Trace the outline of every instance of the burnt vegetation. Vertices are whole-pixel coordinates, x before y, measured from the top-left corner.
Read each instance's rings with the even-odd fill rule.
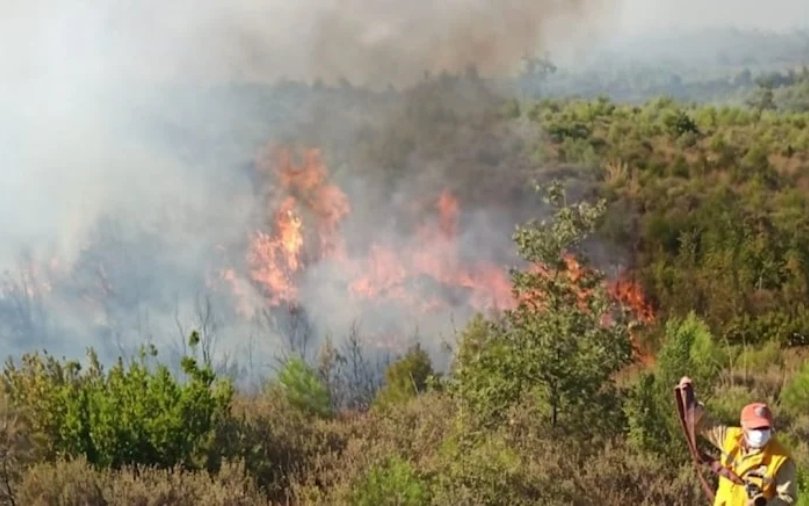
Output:
[[[272,87],[232,86],[221,99],[262,105],[273,145],[320,149],[337,187],[345,188],[364,228],[411,229],[413,223],[397,223],[392,196],[448,191],[467,207],[490,214],[514,251],[503,268],[516,303],[499,311],[482,311],[462,322],[447,345],[408,316],[406,328],[364,327],[359,319],[341,330],[324,329],[312,307],[291,298],[240,314],[237,295],[213,289],[212,278],[229,287],[227,269],[245,267],[222,259],[245,251],[245,242],[224,245],[208,258],[211,272],[187,273],[180,263],[137,271],[166,247],[158,236],[119,230],[111,221],[99,224],[97,238],[66,275],[55,262],[37,262],[26,256],[0,279],[0,338],[16,347],[33,342],[59,351],[60,341],[92,329],[84,343],[117,360],[102,360],[92,348],[80,362],[41,351],[10,358],[3,371],[0,404],[0,503],[14,506],[138,504],[185,505],[311,504],[392,505],[693,505],[704,501],[676,421],[670,390],[682,374],[691,375],[712,414],[733,424],[743,404],[758,399],[773,404],[779,436],[794,452],[803,496],[809,493],[809,79],[806,33],[729,43],[697,74],[691,66],[574,75],[543,59],[528,60],[522,77],[501,81],[484,80],[473,72],[429,76],[412,90],[375,92],[351,86],[284,82]],[[164,272],[191,279],[192,303],[182,307]],[[435,279],[414,277],[425,293],[446,290],[445,298],[470,300],[470,287],[430,288]],[[176,346],[157,349],[154,333],[173,328]],[[56,321],[65,300],[78,301],[66,311],[77,321],[93,313],[94,322]],[[243,348],[238,359],[221,349],[237,331]],[[260,200],[266,174],[250,166]],[[272,294],[267,283],[255,288],[260,302]],[[300,219],[313,233],[316,219],[303,213]],[[460,228],[482,223],[462,214]],[[318,229],[318,240],[329,242],[328,229]]]

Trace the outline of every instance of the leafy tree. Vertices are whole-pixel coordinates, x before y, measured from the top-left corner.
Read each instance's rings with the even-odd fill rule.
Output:
[[[427,389],[429,383],[434,373],[429,355],[417,344],[410,349],[404,356],[390,365],[385,372],[385,385],[377,394],[376,403],[380,406],[390,406],[404,402],[414,397]]]
[[[774,97],[773,83],[769,80],[761,80],[757,83],[758,87],[752,97],[747,100],[747,105],[755,111],[757,119],[759,118],[764,111],[777,109]]]
[[[279,374],[274,386],[279,388],[283,395],[291,405],[309,415],[320,417],[328,417],[332,415],[331,395],[328,388],[320,377],[315,369],[311,367],[299,356],[292,356],[284,365]]]
[[[555,209],[554,221],[532,221],[518,229],[514,237],[521,256],[532,264],[532,268],[513,272],[513,287],[519,303],[517,308],[506,312],[501,321],[489,325],[477,320],[467,339],[477,334],[478,343],[463,343],[460,355],[466,362],[458,365],[455,371],[456,390],[471,407],[498,406],[497,410],[486,409],[484,414],[496,421],[502,418],[507,408],[517,403],[529,391],[532,399],[544,405],[548,423],[555,428],[563,424],[599,428],[612,418],[617,398],[612,390],[614,374],[631,362],[632,350],[627,313],[609,298],[604,288],[604,274],[588,267],[581,246],[605,212],[605,202],[567,204],[561,184],[555,182],[547,189],[545,201]],[[580,263],[570,260],[576,252]]]

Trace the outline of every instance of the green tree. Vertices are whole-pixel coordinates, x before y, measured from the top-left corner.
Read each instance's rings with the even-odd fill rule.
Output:
[[[727,363],[727,356],[714,339],[707,324],[692,312],[685,318],[673,318],[666,322],[664,344],[658,355],[654,370],[642,374],[639,380],[633,387],[625,406],[628,420],[630,441],[639,449],[656,452],[676,460],[685,456],[674,401],[673,388],[682,376],[687,375],[695,381],[701,399],[708,400],[719,374]]]
[[[305,414],[324,418],[332,416],[332,405],[330,391],[315,369],[311,367],[299,356],[294,356],[287,360],[271,388],[278,388],[284,397],[291,405]]]
[[[462,343],[460,357],[468,361],[457,366],[455,372],[455,388],[472,407],[498,406],[497,410],[485,409],[484,413],[496,420],[505,414],[505,409],[518,402],[525,392],[529,392],[533,402],[543,403],[550,427],[604,428],[602,423],[614,420],[617,397],[614,392],[613,375],[631,362],[632,354],[628,313],[607,295],[604,285],[604,274],[588,267],[582,243],[593,231],[605,211],[605,202],[567,204],[561,183],[555,182],[547,188],[545,202],[555,209],[554,220],[531,221],[517,229],[514,238],[521,256],[534,267],[512,273],[514,292],[519,301],[517,308],[506,312],[501,321],[491,325],[473,322],[477,327],[468,337],[476,336],[476,343]],[[575,253],[578,263],[570,259]]]
[[[390,365],[385,372],[385,386],[377,393],[376,404],[380,406],[389,406],[405,402],[426,390],[431,378],[434,374],[432,363],[428,354],[417,344],[410,349],[404,356]]]
[[[764,111],[775,110],[776,108],[773,83],[769,80],[760,80],[757,84],[757,88],[750,98],[745,103],[754,110],[758,121]]]

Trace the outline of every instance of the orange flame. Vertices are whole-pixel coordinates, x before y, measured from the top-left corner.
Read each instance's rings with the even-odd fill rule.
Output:
[[[299,304],[298,278],[311,264],[325,260],[334,263],[349,279],[346,289],[349,297],[372,302],[395,300],[422,310],[437,310],[445,307],[449,298],[448,289],[463,295],[465,303],[478,310],[515,308],[516,304],[509,275],[505,269],[491,263],[462,261],[457,239],[460,208],[457,198],[448,191],[443,191],[435,203],[436,219],[424,221],[415,231],[409,247],[400,248],[375,242],[363,258],[349,258],[339,229],[351,210],[349,199],[343,191],[331,182],[319,150],[308,150],[297,164],[288,148],[275,151],[263,150],[256,163],[259,174],[271,176],[274,184],[267,197],[272,211],[268,230],[256,232],[248,256],[251,278],[260,288],[270,306]],[[608,285],[610,295],[634,309],[640,321],[653,321],[654,314],[638,285],[622,278]],[[574,282],[580,279],[584,268],[570,255],[567,260],[567,274]],[[583,290],[579,298],[583,304],[588,294]],[[548,272],[541,266],[535,266],[536,272]],[[425,289],[431,286],[444,290]]]
[[[249,284],[230,266],[219,271],[218,280],[231,286],[233,292],[244,304],[250,286],[258,288],[267,306],[296,306],[300,304],[301,276],[314,264],[328,260],[347,278],[346,296],[368,302],[394,301],[422,311],[439,311],[453,304],[465,304],[479,311],[513,309],[517,305],[508,271],[494,263],[464,261],[458,242],[460,206],[457,198],[450,191],[443,190],[434,203],[434,215],[420,222],[406,248],[376,241],[364,255],[349,254],[340,228],[352,209],[347,195],[330,180],[328,171],[318,150],[307,151],[300,161],[296,161],[289,150],[270,151],[265,149],[255,161],[259,175],[269,179],[261,187],[269,190],[264,197],[268,205],[266,225],[252,235],[246,256]],[[638,282],[623,276],[607,284],[608,293],[616,300],[631,308],[636,319],[643,323],[655,321],[655,312]],[[51,290],[49,275],[66,276],[66,268],[54,258],[46,267],[45,275],[28,265],[20,289],[30,296]],[[89,303],[98,303],[96,299],[115,296],[115,288],[104,266],[97,266],[93,295],[84,294]],[[566,256],[567,276],[576,283],[585,273],[585,268],[573,256]],[[541,294],[523,294],[519,301],[528,301],[537,308],[541,303]],[[533,272],[549,273],[543,265],[533,265]],[[579,295],[581,305],[586,302],[587,291],[582,289]],[[246,303],[237,308],[241,314],[250,314]],[[9,290],[10,286],[0,286],[0,295]],[[642,360],[650,360],[638,350]]]

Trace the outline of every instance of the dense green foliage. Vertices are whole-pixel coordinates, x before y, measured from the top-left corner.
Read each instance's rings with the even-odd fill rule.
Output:
[[[474,317],[460,332],[450,371],[438,375],[426,351],[417,345],[389,365],[380,389],[346,380],[335,371],[348,361],[325,343],[315,364],[291,357],[258,394],[237,393],[206,359],[184,357],[177,377],[149,351],[104,370],[91,350],[87,366],[35,352],[5,366],[0,407],[0,504],[157,504],[186,505],[278,504],[517,505],[621,504],[686,506],[706,502],[695,477],[675,415],[672,388],[684,373],[694,378],[698,395],[715,418],[735,424],[741,406],[757,399],[773,404],[778,438],[788,445],[801,471],[802,505],[809,499],[809,165],[809,74],[795,68],[800,36],[747,43],[745,59],[726,54],[716,56],[721,74],[700,76],[663,69],[644,80],[601,73],[601,81],[559,72],[537,60],[521,81],[499,84],[519,93],[505,100],[477,77],[440,76],[402,94],[283,83],[261,97],[261,114],[285,116],[270,100],[291,108],[316,96],[318,106],[351,109],[357,138],[335,139],[322,124],[308,129],[300,141],[323,146],[338,167],[349,167],[386,190],[385,195],[367,194],[369,208],[391,199],[387,190],[413,177],[414,159],[437,160],[439,175],[471,203],[504,201],[538,178],[546,199],[535,206],[547,219],[523,221],[512,237],[525,266],[512,270],[512,285],[521,302],[512,311]],[[615,250],[642,285],[655,312],[647,326],[606,290]],[[591,99],[551,97],[574,79]],[[731,90],[724,105],[688,104],[669,98],[685,96],[711,101]],[[789,64],[771,69],[761,54],[781,53]],[[635,104],[605,97],[610,88],[623,89]],[[645,94],[669,95],[637,103]],[[633,344],[649,355],[639,362]],[[357,370],[368,363],[354,357]],[[191,335],[193,355],[199,338]]]
[[[420,479],[410,463],[399,458],[392,458],[390,461],[369,471],[367,475],[357,482],[352,489],[351,504],[358,506],[373,506],[381,504],[395,504],[403,506],[416,506],[429,503],[430,501],[428,489],[425,483]]]
[[[91,350],[88,354],[89,364],[85,371],[78,362],[61,362],[50,356],[37,354],[25,355],[19,368],[9,361],[4,372],[3,381],[10,401],[30,423],[32,429],[46,437],[43,449],[50,457],[84,457],[90,463],[99,467],[118,468],[129,465],[148,465],[167,469],[178,465],[193,469],[202,467],[211,444],[216,426],[223,421],[233,393],[228,382],[217,381],[209,363],[201,367],[193,357],[184,357],[182,365],[187,381],[180,383],[163,364],[150,371],[147,354],[144,349],[138,358],[126,366],[122,358],[106,373]],[[198,338],[193,334],[191,340],[194,346]]]
[[[629,393],[625,407],[628,420],[629,439],[638,448],[672,458],[684,458],[686,449],[683,445],[680,425],[671,406],[672,398],[672,385],[677,384],[682,376],[687,375],[695,381],[707,395],[703,400],[710,400],[711,389],[715,384],[718,375],[728,362],[722,348],[718,345],[705,324],[692,313],[685,319],[675,318],[667,322],[665,330],[665,344],[659,352],[655,366],[652,370],[642,373]]]

